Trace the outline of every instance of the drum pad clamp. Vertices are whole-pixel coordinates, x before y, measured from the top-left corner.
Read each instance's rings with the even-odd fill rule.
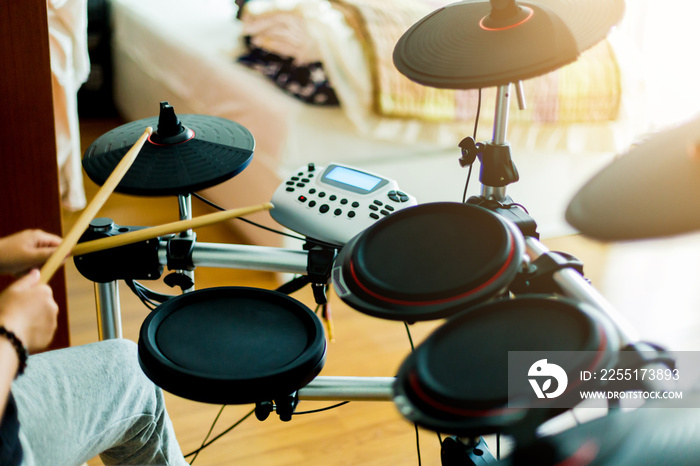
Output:
[[[560,291],[559,287],[555,282],[553,278],[554,273],[564,269],[571,268],[583,276],[583,263],[572,255],[564,253],[550,251],[542,255],[529,264],[527,271],[518,275],[511,285],[510,290],[514,293],[547,293]]]
[[[525,237],[532,237],[538,239],[539,235],[536,222],[521,205],[514,202],[510,196],[506,196],[505,200],[501,202],[477,196],[472,196],[466,202],[492,211],[498,214],[516,224]]]
[[[273,401],[262,401],[256,403],[255,412],[256,418],[260,421],[265,421],[274,410],[277,413],[281,421],[286,422],[290,421],[299,402],[298,392],[296,391],[291,394],[277,398]]]
[[[78,271],[87,279],[97,283],[105,283],[121,279],[128,280],[146,279],[155,280],[160,278],[164,268],[160,263],[158,255],[159,245],[159,240],[149,240],[136,243],[81,255],[74,256],[74,262]],[[115,224],[110,218],[97,218],[92,221],[89,228],[82,236],[79,241],[80,242],[115,236],[121,234],[146,228],[138,226],[122,226]]]
[[[481,183],[487,186],[498,187],[506,186],[519,180],[519,174],[517,169],[511,158],[510,146],[508,145],[485,143],[479,155],[479,159],[481,163],[480,179]]]
[[[196,234],[193,232],[186,236],[174,236],[169,238],[167,242],[167,265],[169,270],[182,270],[193,271],[195,268],[192,257],[196,240]]]
[[[321,246],[314,246],[309,250],[308,257],[308,263],[307,267],[309,279],[311,283],[315,301],[318,305],[323,305],[327,303],[327,286],[330,282],[332,269],[337,253],[337,249]]]

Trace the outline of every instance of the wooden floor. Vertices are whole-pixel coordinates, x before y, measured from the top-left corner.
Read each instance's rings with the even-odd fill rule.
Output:
[[[354,402],[327,412],[296,417],[286,423],[273,416],[262,423],[251,417],[200,454],[195,464],[208,465],[357,465],[418,464],[414,427],[400,416],[393,404],[384,402]],[[326,364],[321,375],[392,376],[411,349],[403,324],[369,317],[351,309],[332,294],[331,301],[334,319],[334,341],[329,344]],[[123,225],[154,225],[177,220],[178,211],[176,198],[141,198],[114,194],[99,214]],[[93,285],[78,273],[72,263],[66,265],[69,298],[71,339],[74,346],[98,340],[94,300]],[[184,453],[190,452],[200,445],[220,407],[193,402],[167,394],[167,406]],[[545,241],[551,249],[564,250],[577,256],[586,263],[588,276],[595,283],[605,283],[610,277],[609,257],[611,248],[573,236]],[[268,289],[278,286],[274,274],[239,270],[197,269],[196,274],[197,288],[230,285],[254,286]],[[149,311],[122,285],[120,297],[123,321],[124,337],[136,341],[140,325]],[[438,440],[434,433],[421,431],[420,449],[423,465],[440,465]],[[198,240],[207,242],[238,243],[238,238],[230,229],[216,226],[198,230]],[[107,120],[82,122],[83,140],[87,144],[120,122]],[[252,406],[228,406],[213,432],[221,432],[251,410]],[[419,343],[439,322],[415,324],[411,329],[414,340]],[[298,410],[309,410],[325,406],[329,403],[303,401]],[[307,290],[293,295],[310,306],[314,304]],[[65,214],[65,229],[69,228],[76,214]],[[161,291],[170,291],[164,284],[144,282]],[[195,216],[209,211],[194,203]],[[96,188],[87,182],[88,196],[92,195]],[[97,458],[89,464],[101,464]]]

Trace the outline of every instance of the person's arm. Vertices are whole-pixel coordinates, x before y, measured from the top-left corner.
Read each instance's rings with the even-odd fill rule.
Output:
[[[12,341],[15,337],[21,346],[23,346],[30,352],[43,349],[50,343],[57,325],[58,306],[54,300],[51,287],[39,283],[40,275],[38,269],[33,269],[30,273],[14,282],[0,294],[0,326],[12,335],[0,334],[0,420],[4,412],[12,381],[17,375],[20,368],[20,348],[16,348]]]
[[[51,288],[47,285],[39,284],[40,274],[37,269],[33,269],[29,273],[17,280],[0,293],[0,325],[4,330],[0,332],[0,419],[2,419],[9,395],[12,382],[20,369],[20,356],[23,347],[31,352],[45,348],[51,341],[57,325],[58,306],[54,300]],[[17,274],[43,264],[60,243],[61,238],[39,230],[27,230],[0,239],[0,273]]]

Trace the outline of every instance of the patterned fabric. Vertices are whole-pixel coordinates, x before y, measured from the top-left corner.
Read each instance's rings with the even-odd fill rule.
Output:
[[[374,111],[383,116],[409,118],[441,122],[459,121],[473,119],[479,90],[449,90],[432,88],[412,82],[395,69],[392,58],[394,47],[403,33],[419,20],[440,6],[451,2],[435,0],[330,0],[334,6],[343,12],[349,25],[354,28],[364,47],[371,68],[374,87]],[[576,62],[546,75],[531,79],[523,82],[528,108],[525,112],[513,112],[511,121],[522,121],[568,123],[604,121],[613,121],[618,117],[621,95],[621,77],[613,50],[607,42],[602,42],[580,56]],[[495,89],[488,89],[484,97],[482,111],[489,114],[495,110],[495,103],[488,93]]]
[[[419,118],[431,121],[453,120],[457,113],[456,100],[453,92],[420,85],[411,81],[396,70],[392,58],[394,48],[399,39],[409,27],[438,7],[435,2],[416,0],[387,0],[380,2],[369,0],[330,0],[334,7],[342,11],[349,25],[353,28],[364,47],[371,68],[374,91],[373,100],[376,113],[387,116]]]
[[[294,58],[279,55],[253,45],[250,36],[245,36],[244,41],[249,52],[238,58],[239,62],[260,72],[274,82],[286,92],[303,101],[310,104],[325,106],[338,106],[338,100],[329,82],[320,62],[297,64]]]

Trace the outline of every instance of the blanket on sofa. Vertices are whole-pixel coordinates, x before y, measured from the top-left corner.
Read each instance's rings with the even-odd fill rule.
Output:
[[[254,43],[272,52],[294,57],[296,64],[318,59],[322,66],[329,65],[331,74],[348,76],[348,69],[356,73],[368,72],[371,86],[355,86],[353,102],[342,102],[343,92],[339,94],[341,105],[366,105],[369,112],[384,118],[403,120],[415,120],[433,123],[453,123],[473,120],[477,110],[478,90],[445,90],[419,85],[399,73],[394,66],[392,56],[395,45],[403,33],[423,17],[448,2],[444,0],[317,0],[252,0],[247,2],[242,18],[245,34]],[[549,123],[559,124],[609,122],[618,119],[621,103],[621,75],[614,50],[606,40],[587,51],[575,62],[548,74],[524,81],[523,85],[528,106],[525,111],[512,113],[510,122]],[[352,38],[328,36],[347,32],[341,28],[332,28],[325,24],[329,9],[336,10],[344,20],[346,28],[352,31]],[[495,87],[483,90],[481,113],[489,115],[495,112]],[[323,43],[343,43],[344,39],[348,46],[340,49],[322,47]],[[364,64],[360,65],[352,51],[356,48],[362,51]],[[340,83],[330,81],[332,87]]]

